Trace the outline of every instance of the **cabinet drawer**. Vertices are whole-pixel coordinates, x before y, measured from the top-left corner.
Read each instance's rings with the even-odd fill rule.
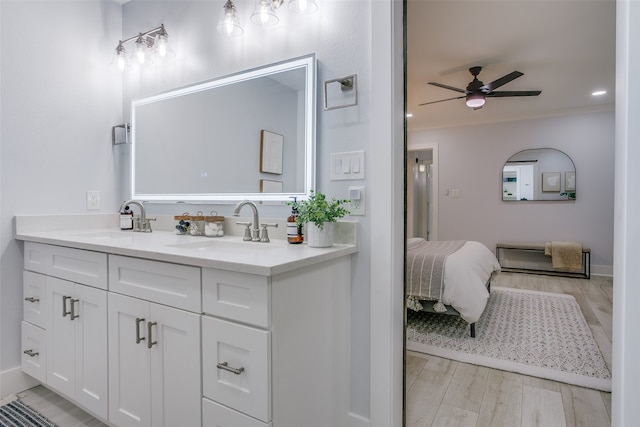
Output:
[[[228,271],[205,268],[203,272],[203,312],[217,316],[239,321],[267,328],[270,326],[269,312],[270,300],[269,277]]]
[[[78,249],[56,246],[30,242],[25,242],[24,251],[24,269],[75,282],[107,290],[107,254]]]
[[[109,290],[123,294],[166,305],[194,312],[201,313],[201,287],[200,268],[196,267],[125,257],[114,255],[109,255]]]
[[[22,371],[33,377],[42,383],[46,383],[46,331],[23,320],[21,334],[21,367]]]
[[[273,423],[265,423],[233,410],[210,400],[205,398],[202,405],[203,411],[203,425],[210,427],[271,427]]]
[[[271,421],[271,374],[270,347],[271,337],[270,332],[203,315],[202,324],[203,395],[224,405],[265,422]],[[238,370],[233,373],[229,369]]]
[[[23,271],[23,316],[24,320],[32,324],[40,327],[46,329],[46,323],[48,318],[47,313],[48,308],[46,288],[46,276],[28,271]]]

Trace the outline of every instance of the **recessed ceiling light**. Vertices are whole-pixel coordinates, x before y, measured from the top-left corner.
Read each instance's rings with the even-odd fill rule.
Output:
[[[406,117],[409,118],[413,117],[413,114],[412,113],[408,113],[407,112]]]
[[[592,96],[601,96],[606,94],[607,92],[604,90],[598,90],[600,91],[596,91],[592,92]]]

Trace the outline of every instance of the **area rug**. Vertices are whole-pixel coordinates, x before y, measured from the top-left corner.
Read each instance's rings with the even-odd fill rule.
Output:
[[[476,325],[476,338],[469,337],[469,324],[459,317],[432,313],[407,310],[407,350],[434,355],[454,360],[523,374],[605,391],[611,391],[611,374],[577,302],[571,295],[492,287],[488,305]]]
[[[14,396],[11,396],[3,400],[0,404],[0,427],[56,427],[56,425],[48,420],[38,412],[23,403]]]

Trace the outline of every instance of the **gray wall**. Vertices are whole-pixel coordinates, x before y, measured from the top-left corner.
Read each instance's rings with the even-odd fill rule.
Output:
[[[439,155],[439,219],[438,236],[439,240],[456,239],[478,240],[494,251],[497,241],[526,241],[543,242],[547,240],[578,241],[592,248],[591,261],[595,269],[611,274],[613,262],[614,155],[614,111],[602,112],[474,126],[409,132],[409,148],[422,143],[437,143]],[[566,153],[575,162],[577,182],[577,200],[573,202],[502,202],[501,197],[501,169],[509,157],[521,150],[530,148],[555,148]],[[462,197],[454,198],[446,193],[459,188]]]
[[[1,238],[0,299],[0,373],[20,365],[20,321],[22,317],[22,245],[12,240],[12,219],[16,214],[63,213],[86,213],[86,190],[100,190],[103,212],[117,209],[115,166],[111,143],[111,126],[121,121],[121,78],[117,69],[110,68],[111,54],[120,36],[121,24],[121,7],[114,2],[78,1],[4,1],[0,2],[1,59],[0,194],[2,209],[0,219]]]

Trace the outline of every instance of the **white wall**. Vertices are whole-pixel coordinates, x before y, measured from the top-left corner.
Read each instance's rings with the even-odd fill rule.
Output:
[[[120,6],[112,2],[79,1],[18,1],[4,0],[0,2],[1,68],[0,198],[2,210],[0,218],[1,237],[0,242],[1,263],[0,284],[0,374],[20,365],[20,321],[22,317],[22,258],[21,245],[12,240],[12,217],[17,214],[60,213],[86,213],[86,190],[99,190],[104,210],[114,210],[117,202],[114,169],[115,165],[111,145],[111,127],[121,119],[121,82],[118,73],[108,67],[115,44],[120,36],[121,22]]]
[[[591,259],[593,271],[611,274],[613,261],[614,147],[614,111],[602,112],[474,126],[416,131],[409,133],[409,149],[417,143],[438,143],[439,155],[439,240],[455,239],[478,240],[494,251],[497,241],[526,241],[543,242],[549,240],[579,241],[592,249]],[[508,158],[519,151],[531,148],[556,148],[571,157],[576,166],[577,198],[576,202],[505,202],[501,200],[502,168]],[[454,198],[446,193],[459,188],[462,197]]]
[[[369,180],[333,182],[329,180],[329,161],[331,152],[369,150],[371,135],[371,82],[370,1],[321,1],[319,13],[308,16],[298,16],[289,12],[285,3],[278,12],[281,22],[275,30],[262,30],[251,23],[249,18],[255,5],[255,1],[234,1],[246,33],[241,38],[226,38],[214,31],[224,3],[219,1],[132,1],[123,6],[123,39],[153,28],[163,22],[177,56],[174,63],[124,76],[123,120],[128,121],[131,99],[206,80],[247,69],[316,52],[318,64],[317,113],[317,189],[332,197],[346,198],[348,185],[368,185]],[[359,253],[354,257],[352,266],[351,313],[351,359],[350,368],[351,396],[350,407],[353,412],[366,418],[369,414],[370,334],[370,256],[369,217],[365,216],[347,218],[358,221]],[[324,112],[322,106],[322,81],[355,73],[358,75],[359,106]],[[147,212],[175,214],[191,210],[210,210],[207,206],[156,204],[148,206]],[[261,218],[273,217],[286,218],[291,210],[285,206],[260,206]],[[120,147],[118,170],[126,170],[129,158],[128,147]],[[212,206],[220,215],[231,216],[234,204]],[[121,182],[122,199],[127,198],[127,178]],[[366,168],[369,176],[373,172],[365,156]]]

